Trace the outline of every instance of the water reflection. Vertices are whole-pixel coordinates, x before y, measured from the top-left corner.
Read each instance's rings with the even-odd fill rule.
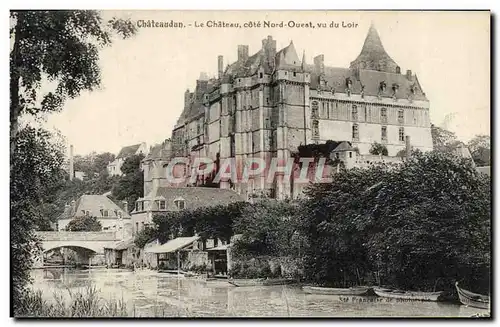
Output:
[[[256,317],[390,317],[469,317],[477,313],[482,313],[486,311],[453,304],[426,302],[407,302],[387,301],[380,298],[352,297],[306,294],[299,287],[291,286],[251,287],[236,287],[221,281],[206,281],[195,279],[179,279],[175,276],[150,272],[133,272],[125,270],[100,269],[92,270],[46,269],[32,271],[34,282],[34,288],[42,291],[45,298],[50,301],[54,299],[54,292],[61,294],[66,299],[69,295],[66,290],[77,291],[89,286],[94,286],[101,291],[101,296],[105,299],[122,300],[126,302],[129,315],[144,317],[151,316],[165,316],[208,317],[223,316]]]

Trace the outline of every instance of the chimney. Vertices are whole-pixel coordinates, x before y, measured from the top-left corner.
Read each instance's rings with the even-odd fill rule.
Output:
[[[190,101],[191,97],[191,94],[188,88],[185,92],[184,105],[185,108],[189,106]]]
[[[74,166],[73,149],[73,145],[70,145],[69,163],[69,177],[70,181],[73,180],[74,176]]]
[[[267,38],[262,40],[262,50],[264,51],[264,55],[265,61],[269,67],[274,68],[275,63],[274,63],[276,52],[276,40],[273,40],[272,36],[268,36]]]
[[[123,209],[128,216],[129,211],[128,210],[128,203],[127,201],[123,201]]]
[[[412,72],[411,70],[407,70],[406,73],[406,77],[408,80],[412,80]]]
[[[245,61],[248,59],[249,53],[249,46],[247,45],[238,45],[238,61]]]
[[[315,57],[314,58],[314,70],[319,74],[324,74],[324,55],[322,54]]]
[[[218,78],[221,79],[223,74],[223,57],[224,56],[220,55],[218,57]]]
[[[411,154],[411,147],[410,136],[407,135],[406,138],[406,158],[410,158]]]

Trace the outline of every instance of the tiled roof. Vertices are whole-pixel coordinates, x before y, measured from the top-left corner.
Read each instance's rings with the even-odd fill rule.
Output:
[[[300,68],[301,62],[298,57],[296,50],[292,41],[288,46],[284,48],[277,52],[276,57],[276,64],[277,68],[289,66],[299,66]]]
[[[343,141],[333,150],[334,152],[345,151],[353,150],[353,148],[347,141]]]
[[[85,211],[89,211],[91,216],[96,217],[100,219],[116,219],[120,216],[117,214],[121,212],[122,218],[126,219],[130,219],[130,216],[122,209],[116,204],[107,197],[102,195],[83,195],[76,200],[74,204],[71,204],[67,207],[65,209],[62,215],[57,219],[71,219],[77,217],[85,216]],[[101,209],[108,210],[108,216],[106,217],[102,216]]]
[[[122,158],[126,158],[135,154],[141,145],[142,144],[137,144],[128,146],[122,148],[116,158],[117,159]]]
[[[111,249],[119,251],[128,249],[129,248],[133,246],[134,246],[134,239],[133,237],[131,238],[117,242],[111,246],[109,247],[104,247],[107,249]]]
[[[351,68],[355,68],[357,67],[362,69],[373,70],[395,73],[398,66],[394,60],[387,54],[383,46],[377,31],[373,25],[371,25],[359,56],[351,63]]]
[[[226,205],[232,203],[245,201],[239,194],[232,190],[226,189],[202,187],[159,187],[145,198],[152,200],[162,197],[166,200],[166,210],[170,211],[174,211],[178,210],[174,202],[176,199],[184,199],[186,209],[196,209],[202,207],[207,207],[221,204]]]
[[[146,251],[144,252],[151,253],[168,253],[183,249],[200,239],[200,237],[198,236],[193,236],[191,237],[179,237],[169,241],[161,245],[157,245],[144,250]]]
[[[163,143],[154,145],[150,150],[148,154],[144,159],[144,161],[159,159],[168,159],[172,157],[172,152],[169,140],[168,140],[164,142]]]
[[[406,99],[411,95],[414,100],[428,100],[424,94],[416,76],[409,79],[405,75],[369,70],[359,70],[359,78],[355,70],[347,68],[325,67],[325,69],[323,77],[326,83],[325,87],[320,87],[320,74],[314,70],[314,65],[307,65],[307,70],[311,71],[311,89],[317,89],[321,88],[325,91],[335,90],[335,92],[346,93],[347,87],[347,78],[352,82],[351,89],[351,94],[361,94],[362,89],[364,95],[373,96],[392,97],[394,93],[392,89],[393,85],[397,85],[397,91],[395,95],[397,99]],[[382,82],[386,85],[385,91],[380,93],[379,89]],[[414,93],[411,90],[413,87]]]

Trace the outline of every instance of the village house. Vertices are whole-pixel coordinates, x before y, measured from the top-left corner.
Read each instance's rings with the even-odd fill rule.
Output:
[[[70,221],[78,217],[95,217],[101,223],[103,231],[113,231],[118,233],[118,238],[123,239],[131,235],[131,218],[127,211],[128,211],[127,204],[124,202],[124,208],[120,207],[105,195],[91,195],[85,194],[65,206],[65,210],[58,219],[57,224],[57,230],[61,231],[65,230]]]
[[[116,157],[114,161],[110,162],[107,167],[107,170],[110,176],[121,176],[122,174],[121,168],[126,159],[132,156],[141,154],[146,155],[150,152],[145,142],[142,143],[128,146],[122,148]]]

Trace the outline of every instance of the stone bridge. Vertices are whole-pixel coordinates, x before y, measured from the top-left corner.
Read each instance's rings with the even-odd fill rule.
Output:
[[[115,232],[80,232],[58,231],[51,231],[49,232],[37,232],[36,235],[41,240],[42,253],[37,255],[35,258],[35,266],[43,266],[44,257],[47,252],[58,249],[71,249],[78,253],[79,256],[86,261],[97,255],[103,256],[105,247],[110,247],[118,241],[119,241]]]

